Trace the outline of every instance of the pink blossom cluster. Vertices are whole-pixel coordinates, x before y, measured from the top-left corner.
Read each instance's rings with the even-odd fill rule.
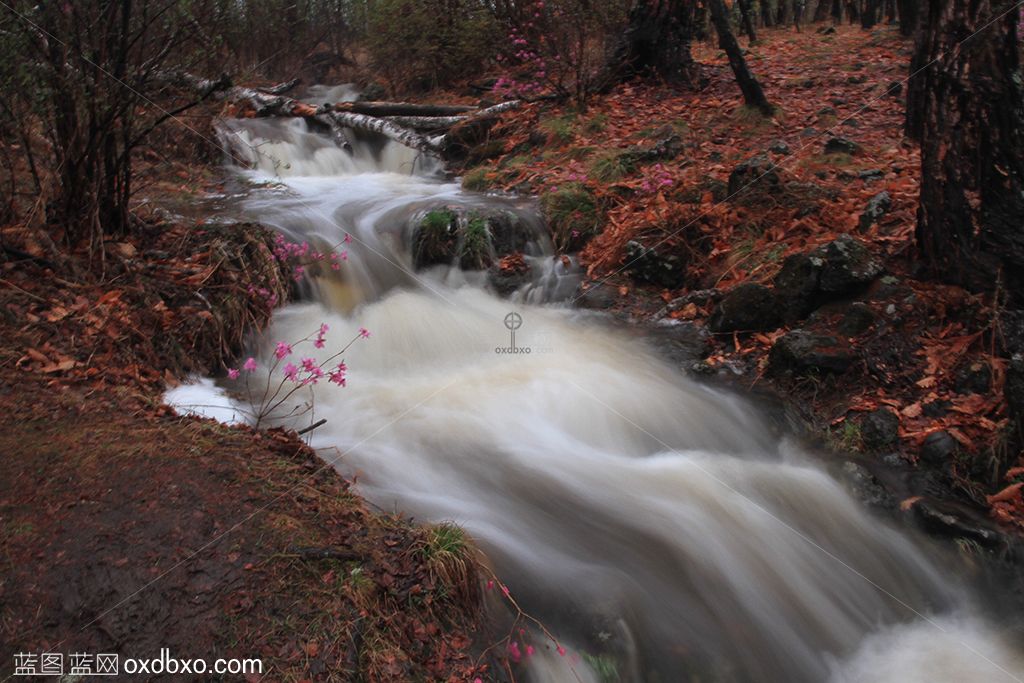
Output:
[[[659,163],[645,169],[643,173],[643,177],[640,188],[642,193],[647,194],[655,194],[661,192],[675,184],[675,180],[669,172],[663,165]]]
[[[499,78],[494,86],[494,91],[501,96],[524,98],[540,95],[545,88],[550,70],[540,47],[544,40],[539,26],[545,7],[544,0],[536,0],[524,4],[525,20],[521,27],[510,27],[507,38],[508,46],[506,53],[498,57],[498,61],[509,69],[518,72],[518,76],[506,75]],[[531,39],[530,34],[536,36]]]
[[[347,385],[346,375],[348,368],[344,360],[333,362],[340,355],[356,340],[369,338],[372,334],[364,327],[360,327],[356,336],[339,352],[322,362],[312,357],[301,357],[297,364],[288,360],[281,368],[284,380],[301,386],[314,385],[326,377],[328,382],[344,387]],[[275,360],[270,370],[272,374],[280,363],[294,354],[293,344],[279,340],[274,347],[273,356]],[[330,328],[326,323],[322,323],[315,334],[298,341],[295,345],[311,341],[315,348],[320,349],[326,347],[326,336]],[[229,368],[227,372],[229,378],[236,381],[243,372],[252,373],[259,369],[259,364],[253,357],[249,357],[240,368]]]
[[[289,242],[283,235],[279,234],[275,238],[272,253],[274,258],[281,263],[288,265],[292,268],[292,276],[297,281],[301,280],[305,272],[306,266],[320,262],[328,264],[332,270],[340,270],[341,262],[348,259],[348,250],[322,252],[311,247],[308,242],[297,243]],[[343,241],[346,245],[351,242],[351,236],[346,234]]]

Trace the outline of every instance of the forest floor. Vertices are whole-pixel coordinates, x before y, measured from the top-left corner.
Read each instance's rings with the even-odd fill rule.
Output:
[[[928,281],[917,271],[914,234],[919,188],[919,151],[903,134],[906,83],[913,44],[888,25],[867,32],[852,26],[809,26],[800,34],[790,29],[764,30],[747,54],[748,64],[779,111],[770,121],[745,108],[723,52],[706,43],[694,50],[708,82],[697,93],[631,83],[589,101],[586,109],[535,102],[504,118],[489,141],[472,150],[463,182],[466,188],[538,193],[559,246],[570,252],[582,246],[581,259],[589,277],[578,303],[634,320],[714,329],[705,361],[687,370],[728,379],[748,389],[767,388],[792,400],[827,444],[911,471],[928,471],[900,504],[908,510],[932,493],[957,499],[1001,524],[1005,531],[1024,529],[1023,464],[1014,448],[1004,392],[1007,364],[1005,326],[998,300]],[[852,235],[882,270],[852,289],[831,295],[818,291],[813,310],[792,315],[778,274],[794,255],[816,256],[841,235]],[[747,307],[732,324],[712,320],[732,291],[747,282],[766,286],[731,301],[732,307]],[[793,367],[773,368],[772,349],[784,338],[803,358],[776,351]]]
[[[287,292],[279,266],[269,258],[269,236],[257,226],[199,229],[153,222],[133,238],[109,243],[101,275],[74,259],[57,272],[34,235],[6,229],[3,242],[33,253],[33,258],[3,264],[0,273],[0,498],[0,674],[12,674],[15,653],[108,653],[155,659],[165,647],[173,658],[262,658],[264,674],[247,680],[471,680],[488,668],[470,654],[480,651],[482,604],[472,562],[464,584],[451,585],[436,553],[437,531],[401,517],[371,510],[325,460],[289,431],[259,431],[176,414],[160,402],[164,388],[189,371],[214,372],[239,349],[243,333],[267,322],[270,310],[246,296],[249,285]]]

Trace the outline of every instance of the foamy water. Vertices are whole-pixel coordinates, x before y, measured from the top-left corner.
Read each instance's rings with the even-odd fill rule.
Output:
[[[566,295],[557,286],[539,287],[515,305],[484,290],[472,273],[413,273],[406,230],[411,215],[439,202],[466,205],[501,201],[515,211],[530,212],[530,203],[463,194],[455,183],[405,171],[415,154],[391,144],[346,153],[290,123],[242,122],[248,143],[274,150],[276,171],[255,162],[250,174],[273,174],[285,188],[256,191],[247,211],[293,238],[335,244],[348,232],[356,237],[344,280],[320,282],[315,303],[293,304],[277,312],[270,330],[251,342],[263,368],[271,365],[273,343],[303,338],[327,322],[327,348],[299,347],[296,355],[325,358],[366,326],[373,337],[355,343],[344,358],[350,369],[345,389],[324,382],[298,393],[279,413],[302,412],[279,420],[298,428],[325,417],[309,438],[327,461],[347,475],[358,475],[358,491],[385,509],[401,509],[428,521],[454,520],[469,531],[522,605],[570,646],[562,657],[536,631],[530,636],[538,651],[521,667],[520,676],[533,681],[598,681],[602,670],[627,681],[1019,681],[1024,660],[1009,631],[978,616],[971,599],[910,537],[867,513],[807,453],[774,438],[743,400],[690,382],[645,346],[593,318],[557,305]],[[233,405],[245,409],[245,384],[222,383],[187,399],[225,409],[224,388],[237,393]],[[521,316],[513,354],[506,320],[511,311]],[[539,238],[537,261],[552,262],[549,243]],[[261,387],[266,377],[258,373],[247,380]]]

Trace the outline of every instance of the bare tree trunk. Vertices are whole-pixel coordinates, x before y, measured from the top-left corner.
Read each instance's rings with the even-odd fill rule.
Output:
[[[816,6],[812,21],[816,23],[825,21],[828,17],[830,8],[833,3],[829,0],[819,0]]]
[[[757,39],[754,23],[754,19],[752,9],[750,5],[750,0],[738,0],[741,16],[745,30],[750,40],[750,44],[756,43]]]
[[[629,14],[628,25],[602,76],[598,81],[598,89],[605,90],[617,83],[635,76],[654,76],[670,83],[693,85],[698,79],[698,68],[692,57],[691,44],[694,32],[694,20],[695,4],[687,0],[635,0]]]
[[[878,16],[879,0],[866,0],[861,17],[861,26],[865,29],[871,29],[876,25]]]
[[[712,20],[719,37],[719,45],[726,51],[731,66],[744,97],[747,106],[756,108],[769,118],[773,115],[773,107],[768,101],[759,83],[749,70],[743,57],[741,49],[729,25],[728,12],[722,0],[710,0],[709,5]]]
[[[921,193],[916,236],[923,260],[937,277],[981,291],[993,288],[1001,271],[1009,292],[1020,302],[1024,284],[1024,87],[1021,78],[1019,43],[1016,33],[1017,12],[1010,11],[1016,0],[928,0],[918,36],[911,72],[921,71],[908,88],[907,133],[921,142]],[[1001,15],[989,28],[982,27]]]
[[[842,0],[832,0],[831,16],[835,24],[841,24],[842,20]]]
[[[899,22],[901,34],[908,37],[913,36],[917,27],[921,10],[919,7],[920,0],[899,0]]]

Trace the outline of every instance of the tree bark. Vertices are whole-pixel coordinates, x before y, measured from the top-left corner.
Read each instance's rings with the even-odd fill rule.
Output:
[[[831,0],[819,0],[814,13],[812,21],[816,23],[824,21],[828,18],[830,8],[832,4]]]
[[[738,0],[739,7],[745,31],[749,38],[750,44],[756,43],[757,39],[752,9],[750,5],[750,0]]]
[[[917,28],[920,12],[919,4],[920,0],[898,0],[899,20],[900,33],[907,37],[913,36]]]
[[[773,115],[773,107],[768,101],[759,83],[750,71],[743,57],[741,49],[729,25],[728,12],[722,0],[709,0],[709,7],[712,21],[718,34],[720,47],[726,51],[730,64],[743,95],[747,106],[756,108],[769,118]]]
[[[1020,304],[1024,288],[1024,101],[1016,23],[1015,0],[928,0],[918,33],[907,104],[907,133],[921,143],[921,188],[916,237],[924,262],[936,277],[977,290],[991,290],[1001,274],[1008,291]]]
[[[695,4],[689,0],[635,0],[629,12],[628,24],[603,74],[598,80],[598,90],[606,90],[615,84],[636,76],[659,78],[669,83],[691,86],[698,81],[699,73],[691,53],[691,43],[693,39]]]
[[[876,25],[878,16],[879,0],[865,0],[863,11],[861,15],[861,25],[863,29],[871,29]]]

